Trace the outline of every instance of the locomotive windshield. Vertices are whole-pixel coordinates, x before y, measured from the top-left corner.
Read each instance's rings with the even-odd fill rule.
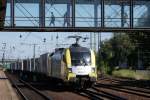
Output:
[[[71,52],[71,61],[73,66],[82,66],[85,65],[83,66],[88,65],[91,63],[91,57],[90,52]]]

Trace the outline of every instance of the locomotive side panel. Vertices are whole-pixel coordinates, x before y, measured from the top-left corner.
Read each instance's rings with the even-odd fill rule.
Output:
[[[48,59],[47,57],[48,61],[47,63],[48,63],[47,71],[47,75],[50,76],[51,76],[51,58],[48,54]]]
[[[66,65],[64,61],[63,60],[62,58],[61,60],[61,71],[60,75],[63,80],[65,80],[66,76]]]
[[[65,74],[64,75],[65,71],[65,63],[64,65],[62,54],[63,50],[59,50],[61,51],[56,51],[52,57],[51,56],[51,61],[52,73],[52,77],[55,77],[60,79],[64,79],[65,77],[64,78]]]
[[[59,54],[57,53],[55,53],[52,57],[52,77],[55,77],[60,78],[60,66],[61,66]]]

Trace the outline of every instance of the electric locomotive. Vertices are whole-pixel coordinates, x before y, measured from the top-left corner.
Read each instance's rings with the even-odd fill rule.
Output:
[[[51,58],[51,76],[54,77],[60,78],[67,82],[72,83],[73,83],[78,86],[83,88],[84,87],[88,87],[92,85],[92,83],[96,82],[97,78],[97,70],[95,62],[95,55],[93,51],[85,47],[80,46],[78,43],[79,38],[77,38],[76,41],[76,43],[71,45],[69,48],[62,48],[56,49],[54,53],[52,54],[50,58]]]

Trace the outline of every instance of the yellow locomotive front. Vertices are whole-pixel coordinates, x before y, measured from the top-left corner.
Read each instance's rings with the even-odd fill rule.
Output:
[[[91,83],[92,81],[92,83],[96,81],[97,79],[97,70],[95,62],[95,55],[93,51],[87,48],[83,47],[79,47],[81,46],[77,47],[71,47],[67,49],[66,48],[65,55],[66,62],[67,68],[67,80],[71,82],[79,82],[79,84],[83,82],[87,82],[87,81]]]

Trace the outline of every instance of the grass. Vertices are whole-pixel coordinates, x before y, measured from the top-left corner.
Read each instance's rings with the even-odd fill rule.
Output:
[[[141,72],[143,71],[138,71],[126,69],[119,69],[121,70],[116,70],[112,72],[112,75],[118,77],[128,78],[140,80],[150,80],[150,72],[148,73],[143,72],[145,71]]]

